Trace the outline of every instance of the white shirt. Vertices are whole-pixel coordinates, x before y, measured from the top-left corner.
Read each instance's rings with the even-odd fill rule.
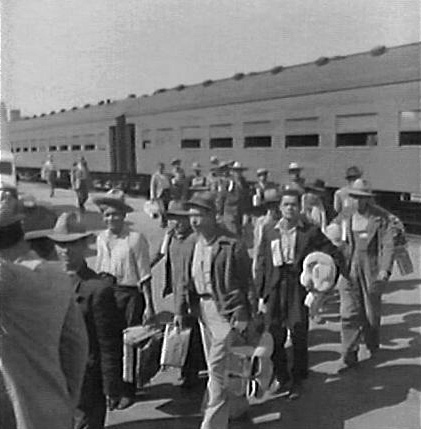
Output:
[[[204,294],[212,294],[211,268],[212,250],[212,245],[207,244],[203,238],[200,238],[195,245],[193,257],[192,268],[192,277],[194,281],[196,292],[201,295]]]
[[[144,235],[135,231],[130,231],[126,225],[119,235],[114,235],[108,230],[101,232],[97,238],[97,250],[96,271],[109,273],[116,277],[118,285],[135,287],[140,285],[151,277],[149,250],[148,242]]]

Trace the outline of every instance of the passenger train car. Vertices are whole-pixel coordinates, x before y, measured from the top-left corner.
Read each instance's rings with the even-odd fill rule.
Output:
[[[20,171],[32,168],[39,169],[48,154],[52,154],[58,167],[68,171],[74,161],[84,155],[91,170],[100,177],[138,177],[142,174],[151,175],[158,161],[168,162],[175,157],[181,158],[187,171],[192,162],[198,161],[207,169],[210,156],[215,155],[222,160],[239,160],[248,167],[248,179],[254,180],[256,168],[266,166],[270,171],[271,179],[282,183],[286,178],[288,162],[295,161],[303,164],[306,180],[321,178],[332,188],[344,185],[344,171],[351,165],[360,166],[376,191],[396,202],[417,201],[421,196],[421,42],[407,45],[389,48],[381,46],[366,52],[346,56],[322,57],[313,62],[289,67],[279,66],[267,71],[235,74],[231,78],[158,90],[151,96],[128,95],[127,99],[116,101],[108,100],[30,117],[20,117],[18,110],[12,112],[9,128],[11,145]]]

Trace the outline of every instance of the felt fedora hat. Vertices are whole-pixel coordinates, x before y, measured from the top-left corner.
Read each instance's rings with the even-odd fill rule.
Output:
[[[181,160],[178,158],[173,158],[170,163],[171,165],[176,166],[174,165],[179,165],[181,164]]]
[[[201,163],[195,162],[191,165],[193,166],[191,167],[193,171],[198,171],[202,170],[202,168],[200,164]]]
[[[353,184],[351,188],[348,190],[348,194],[353,197],[370,197],[374,196],[374,194],[371,190],[371,188],[369,184],[366,180],[359,178],[353,183]]]
[[[93,233],[87,230],[84,224],[78,221],[76,213],[72,212],[61,213],[51,233],[46,236],[56,242],[71,242],[79,240],[93,235]]]
[[[17,196],[17,192],[15,188],[10,188],[4,187],[0,189],[0,227],[5,227],[11,225],[24,219],[24,215],[21,210],[21,206]]]
[[[127,213],[133,212],[133,208],[125,203],[125,195],[123,191],[119,189],[110,189],[104,196],[94,197],[92,200],[97,206],[101,208],[105,206],[113,207],[122,212]]]
[[[345,176],[346,179],[351,179],[355,178],[356,179],[362,177],[363,171],[362,173],[361,169],[356,166],[352,166],[348,168],[347,168]]]
[[[186,202],[182,201],[171,201],[168,208],[167,215],[168,218],[172,218],[182,216],[187,216],[189,212],[188,211],[188,207]]]
[[[326,192],[325,181],[321,179],[316,179],[314,182],[304,186],[308,190],[318,192]]]
[[[194,195],[186,204],[187,209],[198,208],[207,210],[207,211],[215,213],[216,211],[215,196],[210,192],[201,192],[201,193]],[[195,214],[187,210],[187,215]]]

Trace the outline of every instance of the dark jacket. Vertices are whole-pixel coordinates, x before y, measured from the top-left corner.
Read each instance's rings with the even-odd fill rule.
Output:
[[[89,354],[79,406],[86,406],[102,399],[103,395],[112,396],[118,396],[121,392],[122,362],[122,331],[123,323],[117,308],[111,283],[101,278],[85,264],[77,274],[77,281],[75,285],[76,298],[84,317],[89,339]]]
[[[162,293],[163,298],[174,292],[175,309],[182,313],[186,313],[187,309],[186,307],[187,303],[182,296],[184,292],[188,287],[190,279],[191,266],[195,244],[196,234],[195,236],[190,229],[184,236],[178,236],[172,231],[168,231],[169,237],[168,244],[164,250],[161,245],[158,251],[153,257],[151,261],[151,268],[155,265],[162,259],[164,259],[164,270],[163,274],[164,280],[164,285]]]
[[[394,234],[392,224],[392,216],[389,212],[378,206],[373,204],[369,208],[368,214],[369,218],[367,227],[368,239],[367,257],[369,261],[370,271],[369,275],[374,279],[378,275],[379,271],[383,270],[391,274],[393,264],[394,244],[393,238]],[[355,253],[355,244],[354,235],[351,229],[351,221],[352,215],[344,211],[332,221],[338,224],[345,230],[344,233],[346,243],[345,247],[346,263],[346,274],[350,272],[351,263]]]
[[[288,275],[288,280],[282,286],[288,290],[281,290],[281,301],[288,301],[286,302],[281,302],[282,307],[287,308],[289,324],[293,325],[298,322],[304,321],[305,314],[304,307],[304,300],[307,293],[305,289],[300,283],[300,275],[303,270],[303,262],[306,256],[312,252],[319,251],[326,253],[332,256],[340,272],[344,273],[344,265],[343,256],[319,228],[306,222],[300,221],[297,226],[295,254],[295,263],[289,268]],[[283,275],[283,267],[273,266],[271,242],[281,238],[281,232],[272,225],[267,225],[264,228],[260,245],[257,252],[256,271],[255,283],[259,297],[266,301],[273,290],[281,287]]]
[[[232,237],[230,233],[223,228],[218,226],[217,233],[217,237],[212,246],[212,257],[211,272],[213,295],[217,305],[218,311],[228,320],[234,316],[236,320],[247,321],[250,317],[250,306],[248,300],[249,289],[252,281],[251,272],[251,262],[246,249],[242,243],[236,239]],[[179,302],[176,309],[176,314],[183,314],[183,309],[189,307],[193,314],[197,311],[198,303],[198,299],[191,276],[191,262],[185,265],[185,270],[184,284]],[[197,241],[197,235],[193,234],[192,239]]]

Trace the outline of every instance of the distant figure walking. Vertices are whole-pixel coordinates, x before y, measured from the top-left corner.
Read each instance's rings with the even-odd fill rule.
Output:
[[[41,178],[47,182],[50,187],[50,197],[53,197],[54,195],[55,188],[57,176],[57,171],[55,166],[53,162],[53,158],[52,155],[48,155],[47,159],[43,165],[41,171]]]
[[[71,172],[71,184],[72,188],[76,193],[79,210],[82,215],[86,210],[84,206],[87,200],[89,195],[90,181],[90,173],[85,159],[81,158],[79,162],[73,165]]]

